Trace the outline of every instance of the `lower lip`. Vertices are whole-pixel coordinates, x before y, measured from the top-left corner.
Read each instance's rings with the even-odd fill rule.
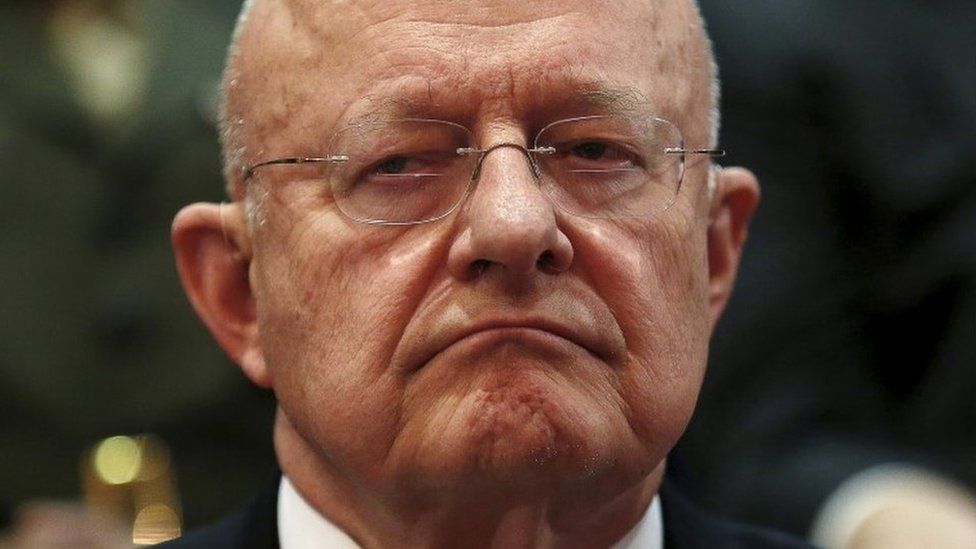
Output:
[[[479,331],[464,337],[450,345],[438,353],[434,358],[455,353],[462,353],[468,355],[481,353],[492,350],[503,345],[510,345],[518,347],[523,347],[531,354],[537,355],[556,354],[563,356],[567,353],[577,353],[582,352],[590,354],[586,349],[572,341],[548,331],[540,329],[523,327],[506,327],[504,328],[495,328]]]

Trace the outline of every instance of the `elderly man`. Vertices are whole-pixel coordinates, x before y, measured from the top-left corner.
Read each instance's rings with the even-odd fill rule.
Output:
[[[749,171],[713,166],[717,87],[709,47],[695,4],[687,0],[627,1],[596,7],[590,2],[442,1],[343,2],[255,0],[244,7],[225,75],[224,142],[230,205],[194,204],[179,213],[172,228],[180,273],[189,298],[215,338],[254,383],[274,390],[279,404],[273,440],[283,477],[266,495],[224,523],[176,543],[189,547],[372,547],[781,547],[793,542],[702,518],[662,485],[666,457],[690,418],[705,368],[709,336],[729,295],[759,186]]]

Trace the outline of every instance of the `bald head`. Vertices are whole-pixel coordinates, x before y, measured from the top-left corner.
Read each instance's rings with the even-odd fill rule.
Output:
[[[397,29],[415,40],[418,52],[427,47],[437,54],[438,44],[457,51],[455,72],[470,66],[469,59],[492,57],[501,46],[533,52],[540,58],[540,70],[550,69],[560,61],[544,50],[534,50],[524,31],[529,27],[544,27],[532,35],[545,34],[545,22],[574,17],[580,25],[630,28],[627,44],[591,44],[592,48],[619,49],[623,58],[642,53],[655,77],[652,86],[666,88],[673,96],[674,107],[689,123],[680,125],[686,141],[701,147],[714,145],[719,123],[717,70],[696,2],[689,0],[658,0],[615,3],[612,9],[594,11],[589,3],[559,2],[530,3],[480,0],[475,1],[321,2],[306,0],[245,0],[234,34],[224,76],[220,127],[227,192],[234,200],[245,197],[242,176],[247,166],[269,159],[268,138],[291,141],[279,132],[308,132],[307,124],[320,119],[313,109],[342,108],[360,97],[339,95],[329,85],[342,75],[363,70],[377,59],[363,57],[364,46],[388,39],[397,22],[410,22]],[[587,70],[598,81],[601,67],[565,67],[569,70]],[[405,81],[416,66],[413,61],[400,67]],[[315,155],[323,153],[321,148],[287,153]],[[471,37],[480,34],[488,38],[476,48]],[[320,148],[327,145],[328,135],[319,135]],[[630,90],[643,97],[648,90]],[[371,101],[397,99],[370,97]],[[443,65],[450,60],[441,59],[434,61]]]

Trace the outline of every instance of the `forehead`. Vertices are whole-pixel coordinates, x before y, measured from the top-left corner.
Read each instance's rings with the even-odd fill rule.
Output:
[[[687,0],[621,1],[594,9],[591,2],[440,1],[340,2],[263,0],[256,3],[241,37],[230,100],[245,117],[251,133],[266,142],[269,137],[288,135],[300,140],[305,127],[327,132],[346,119],[378,110],[443,117],[461,121],[569,114],[582,109],[636,109],[640,104],[674,120],[709,106],[701,95],[707,87],[707,54],[696,10]]]

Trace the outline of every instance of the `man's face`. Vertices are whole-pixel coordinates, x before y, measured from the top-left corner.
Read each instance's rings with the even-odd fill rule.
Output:
[[[533,487],[579,484],[610,477],[629,484],[657,469],[691,415],[703,371],[710,328],[708,299],[706,162],[688,167],[676,203],[656,217],[607,220],[571,216],[554,207],[538,187],[523,153],[504,147],[488,155],[475,187],[457,211],[439,222],[408,227],[372,227],[352,222],[337,210],[321,187],[285,184],[248,191],[261,198],[250,273],[263,356],[283,414],[279,428],[331,471],[367,485],[442,489],[455,484]],[[248,161],[323,153],[331,135],[360,116],[385,115],[402,106],[470,128],[480,148],[504,142],[528,145],[537,130],[556,119],[607,112],[622,95],[678,125],[690,146],[706,146],[709,85],[697,16],[686,2],[619,2],[597,9],[589,2],[402,2],[323,5],[321,2],[259,2],[245,30],[229,97],[245,128]]]

